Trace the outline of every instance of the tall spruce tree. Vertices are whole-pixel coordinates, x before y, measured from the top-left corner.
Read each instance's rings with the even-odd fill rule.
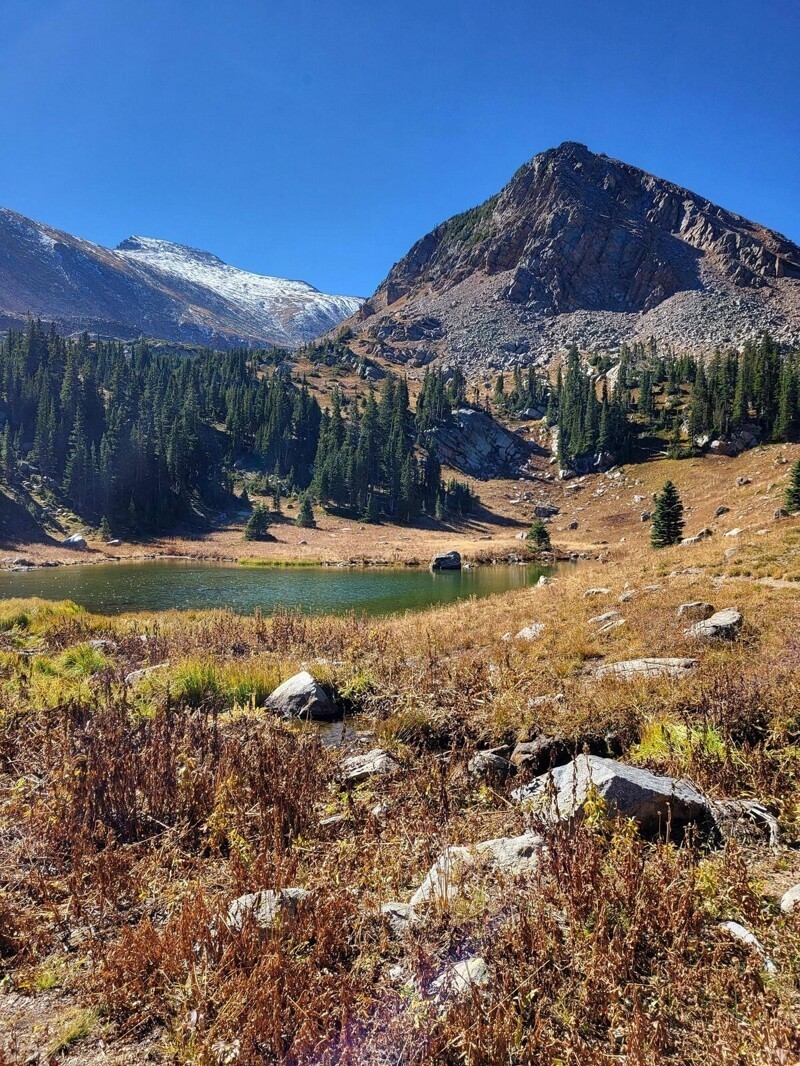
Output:
[[[800,511],[800,460],[797,460],[792,466],[790,473],[789,482],[785,491],[785,504],[786,510],[792,513]]]
[[[683,512],[683,505],[673,481],[669,480],[664,483],[661,493],[656,495],[651,532],[651,545],[656,548],[662,548],[679,543],[682,537],[684,527]]]

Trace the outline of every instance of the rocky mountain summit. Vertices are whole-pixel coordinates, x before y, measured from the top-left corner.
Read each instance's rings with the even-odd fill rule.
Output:
[[[360,299],[323,294],[305,282],[262,276],[233,267],[207,252],[152,238],[130,237],[112,250],[39,223],[6,209],[0,209],[0,326],[20,322],[29,314],[54,322],[61,332],[89,331],[104,336],[130,340],[143,335],[171,342],[223,348],[266,345],[299,346],[330,330],[359,307]]]
[[[578,144],[569,142],[533,157],[496,196],[438,226],[414,245],[350,322],[366,353],[417,366],[443,356],[475,370],[530,362],[574,341],[589,350],[614,348],[622,341],[656,337],[696,351],[741,341],[759,330],[768,330],[781,340],[800,339],[800,248],[781,235],[732,213],[691,192]]]

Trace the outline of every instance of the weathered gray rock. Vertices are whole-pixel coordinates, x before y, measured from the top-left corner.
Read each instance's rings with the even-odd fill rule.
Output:
[[[380,748],[375,748],[363,754],[349,757],[343,760],[342,767],[344,780],[352,784],[360,783],[374,776],[390,775],[399,769],[399,764],[386,752]]]
[[[590,598],[594,597],[605,596],[609,594],[611,590],[609,588],[601,587],[587,589],[584,593],[584,598]]]
[[[551,518],[559,514],[560,508],[553,505],[539,504],[534,507],[534,517],[543,518]]]
[[[621,618],[622,616],[620,612],[616,610],[612,610],[589,619],[587,624],[594,625],[604,625],[611,621],[615,621]]]
[[[682,604],[678,607],[677,613],[678,617],[687,620],[704,620],[709,618],[714,612],[714,606],[709,603],[701,601],[693,601]]]
[[[516,767],[539,774],[554,766],[562,764],[569,761],[572,754],[568,746],[563,740],[550,736],[542,735],[531,741],[522,742],[517,744],[511,756],[511,763]]]
[[[731,510],[727,506],[721,505],[715,510],[715,517],[717,518],[721,517],[726,514]]]
[[[646,677],[670,677],[678,679],[686,676],[697,666],[697,660],[689,658],[653,658],[649,657],[601,665],[596,672],[596,678],[615,677],[624,680],[631,680]]]
[[[663,776],[613,760],[591,755],[580,755],[575,760],[540,777],[512,793],[512,797],[519,802],[538,801],[543,810],[562,820],[569,819],[580,815],[589,796],[596,793],[605,802],[608,813],[634,819],[644,834],[653,835],[665,831],[669,822],[675,828],[694,822],[707,822],[710,816],[709,802],[703,795],[686,782]]]
[[[287,888],[279,890],[263,890],[243,895],[234,900],[228,908],[226,923],[230,929],[237,932],[241,930],[247,920],[251,920],[262,929],[270,928],[281,914],[294,915],[300,902],[308,896],[308,891],[301,888]]]
[[[537,833],[526,833],[517,837],[499,838],[482,842],[472,847],[454,845],[447,847],[437,859],[410,900],[412,910],[426,903],[435,902],[442,904],[450,903],[461,894],[464,879],[471,870],[493,870],[505,876],[518,876],[532,873],[537,867],[544,844],[542,839]]]
[[[463,1000],[475,993],[485,994],[491,981],[486,961],[481,957],[474,956],[448,967],[443,973],[432,982],[429,988],[429,994],[439,1000]]]
[[[269,709],[285,717],[321,721],[332,721],[341,716],[332,698],[308,671],[302,671],[281,684],[267,699],[265,705]]]
[[[518,475],[529,459],[535,454],[544,455],[543,449],[506,428],[482,411],[467,408],[454,410],[449,419],[430,431],[430,440],[441,462],[466,474],[482,479]]]
[[[780,903],[780,908],[783,913],[792,913],[795,909],[800,908],[800,883],[786,891],[781,898]]]
[[[430,567],[430,571],[447,570],[460,570],[462,565],[461,557],[458,551],[453,550],[447,553],[436,555],[431,562]]]
[[[521,629],[516,635],[515,639],[520,640],[531,641],[538,638],[543,632],[546,626],[542,623],[533,623]]]
[[[765,971],[769,973],[775,973],[777,968],[774,963],[766,954],[762,944],[754,934],[744,926],[737,922],[729,920],[720,923],[720,929],[732,938],[743,944],[754,951],[763,961]]]
[[[75,550],[86,550],[89,548],[86,540],[82,534],[75,534],[62,541],[62,546]]]
[[[125,678],[125,683],[129,685],[134,685],[157,672],[165,668],[170,664],[167,662],[161,663],[137,669],[128,673]]]
[[[743,615],[735,608],[728,608],[717,612],[704,620],[697,622],[686,630],[686,634],[694,638],[704,640],[733,640],[737,638],[743,625]]]
[[[468,772],[474,776],[491,780],[502,781],[515,770],[509,760],[494,751],[479,751],[468,761]]]
[[[413,916],[413,912],[410,904],[396,901],[393,901],[382,904],[381,909],[381,913],[385,918],[392,933],[396,936],[402,936]]]

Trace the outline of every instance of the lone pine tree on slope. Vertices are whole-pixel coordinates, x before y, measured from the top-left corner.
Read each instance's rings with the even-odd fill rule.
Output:
[[[651,534],[651,545],[657,549],[679,543],[682,537],[684,527],[683,512],[683,505],[677,490],[672,481],[668,480],[663,487],[661,493],[656,495]]]
[[[800,511],[800,460],[796,460],[791,469],[789,481],[785,493],[785,502],[786,510],[791,513]]]

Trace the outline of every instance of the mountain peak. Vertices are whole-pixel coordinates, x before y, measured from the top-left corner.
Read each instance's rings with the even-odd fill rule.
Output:
[[[117,245],[115,250],[119,251],[145,254],[151,256],[167,256],[198,260],[219,265],[225,265],[221,259],[212,253],[186,245],[157,238],[132,235]]]
[[[768,330],[779,339],[800,339],[800,249],[784,237],[732,213],[687,190],[570,140],[532,157],[494,197],[444,223],[418,241],[396,265],[358,315],[364,354],[382,354],[390,360],[423,363],[442,356],[476,370],[514,365],[550,355],[573,341],[590,350],[615,349],[621,342],[656,337],[693,351],[742,342],[757,331]]]

